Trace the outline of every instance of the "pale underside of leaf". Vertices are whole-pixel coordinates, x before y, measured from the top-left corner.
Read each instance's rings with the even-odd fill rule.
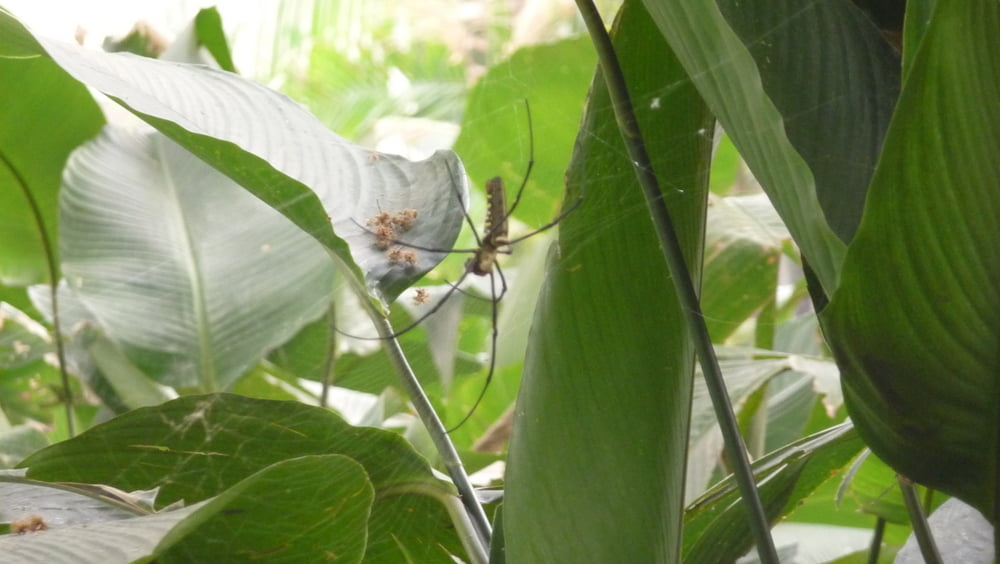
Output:
[[[314,116],[287,97],[236,75],[204,67],[141,58],[123,54],[96,53],[54,41],[42,40],[45,49],[69,74],[111,97],[226,174],[291,219],[349,265],[356,263],[364,274],[369,290],[388,301],[442,259],[445,253],[417,251],[414,265],[388,262],[384,251],[373,246],[374,237],[364,228],[368,219],[383,211],[394,213],[413,208],[418,213],[417,222],[402,240],[417,246],[447,251],[457,236],[468,199],[464,170],[455,153],[439,151],[424,161],[415,162],[355,145],[325,128]],[[331,223],[336,234],[350,245],[350,257],[324,232],[326,220]],[[314,195],[323,204],[321,209],[306,204]],[[263,175],[279,175],[270,182]]]

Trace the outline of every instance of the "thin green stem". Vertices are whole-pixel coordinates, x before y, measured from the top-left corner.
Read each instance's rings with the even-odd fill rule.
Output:
[[[942,560],[938,550],[915,488],[914,483],[909,479],[897,473],[897,478],[910,519],[919,548],[926,564],[941,564]]]
[[[384,499],[388,497],[414,493],[434,498],[441,502],[448,512],[453,522],[457,523],[458,535],[469,557],[473,564],[488,564],[489,558],[486,546],[482,545],[474,525],[470,522],[469,515],[460,499],[456,499],[454,495],[442,495],[440,490],[423,484],[411,484],[407,483],[397,486],[392,486],[379,490],[376,495],[376,499]]]
[[[384,341],[384,347],[399,376],[402,384],[427,430],[446,469],[457,489],[465,510],[475,529],[475,533],[484,552],[488,553],[492,532],[491,526],[483,508],[479,503],[460,458],[441,421],[419,383],[407,360],[388,320],[376,314],[372,319],[380,336]]]
[[[729,398],[693,283],[660,188],[642,138],[622,70],[619,64],[613,45],[598,11],[591,0],[577,0],[577,4],[594,44],[622,136],[649,208],[666,263],[675,283],[674,287],[692,337],[724,439],[727,455],[734,466],[734,475],[749,513],[751,527],[761,561],[766,564],[778,564],[779,560],[770,533],[770,526],[758,493],[744,443]]]
[[[18,183],[31,211],[40,236],[48,272],[53,330],[53,336],[63,391],[68,433],[70,437],[75,436],[74,400],[69,376],[66,370],[65,352],[63,343],[59,311],[58,288],[58,272],[52,242],[49,238],[40,208],[24,177],[4,153],[0,151],[0,157]]]
[[[335,326],[336,321],[335,316],[335,301],[332,300],[327,312],[329,332],[326,355],[323,367],[323,377],[321,395],[319,403],[320,407],[327,407],[329,403],[329,391],[334,382],[337,342],[338,335]]]

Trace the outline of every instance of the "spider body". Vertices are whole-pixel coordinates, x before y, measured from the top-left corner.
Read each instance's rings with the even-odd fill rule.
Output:
[[[480,276],[486,276],[492,274],[496,262],[497,254],[505,251],[509,253],[508,228],[508,213],[503,182],[500,177],[495,177],[486,182],[487,204],[487,212],[484,224],[484,234],[479,246],[465,266],[468,272]]]

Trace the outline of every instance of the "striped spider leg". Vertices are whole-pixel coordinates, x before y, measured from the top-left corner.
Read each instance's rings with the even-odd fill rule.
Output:
[[[464,218],[476,242],[476,248],[443,250],[422,247],[391,237],[387,238],[385,232],[377,228],[386,221],[382,216],[385,212],[368,220],[367,226],[361,226],[374,236],[378,247],[392,253],[393,249],[407,248],[417,251],[457,253],[466,253],[471,255],[457,281],[449,284],[450,289],[425,312],[405,327],[394,332],[391,336],[396,338],[414,328],[439,310],[456,291],[468,294],[461,286],[469,275],[490,277],[491,322],[492,326],[488,372],[483,387],[469,412],[456,424],[449,429],[449,433],[461,427],[474,413],[483,399],[494,375],[498,334],[498,304],[508,290],[506,279],[497,260],[498,254],[511,254],[513,245],[549,229],[556,225],[583,201],[578,200],[564,210],[553,220],[530,232],[514,238],[509,238],[509,219],[519,204],[534,165],[534,143],[530,107],[525,100],[526,113],[529,130],[529,158],[522,181],[512,202],[508,208],[504,183],[500,177],[494,177],[486,182],[487,209],[482,235],[478,232],[471,217],[463,210]],[[427,302],[428,294],[419,290],[413,301],[419,305]],[[403,264],[390,253],[386,257],[395,264]],[[456,195],[461,201],[462,195],[456,189]]]

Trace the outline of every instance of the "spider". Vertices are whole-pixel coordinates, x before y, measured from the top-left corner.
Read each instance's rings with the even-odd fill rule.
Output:
[[[492,326],[488,372],[482,388],[470,411],[446,432],[455,431],[470,419],[483,399],[494,375],[498,334],[498,304],[508,290],[506,279],[496,258],[500,254],[512,254],[512,245],[550,229],[556,225],[582,202],[582,198],[578,199],[548,223],[530,232],[514,238],[509,237],[509,220],[520,202],[534,165],[534,140],[530,107],[525,99],[525,105],[529,135],[529,157],[523,178],[512,202],[508,208],[505,188],[501,177],[494,177],[486,182],[487,207],[483,233],[479,233],[471,218],[462,206],[464,218],[476,242],[476,248],[446,250],[426,248],[406,243],[391,236],[387,238],[379,227],[386,225],[385,212],[368,220],[368,231],[376,237],[376,246],[381,249],[391,248],[396,250],[402,247],[431,252],[465,253],[471,255],[457,281],[449,284],[449,290],[424,313],[405,327],[394,332],[390,337],[397,337],[409,331],[439,310],[456,291],[466,293],[460,286],[470,274],[490,277],[491,322]],[[418,289],[414,301],[417,305],[426,303],[428,295],[426,290]],[[407,230],[416,219],[416,211],[406,209]],[[396,265],[400,260],[390,255],[388,259]],[[461,194],[456,191],[456,197],[462,198]],[[496,284],[499,277],[499,290]]]

